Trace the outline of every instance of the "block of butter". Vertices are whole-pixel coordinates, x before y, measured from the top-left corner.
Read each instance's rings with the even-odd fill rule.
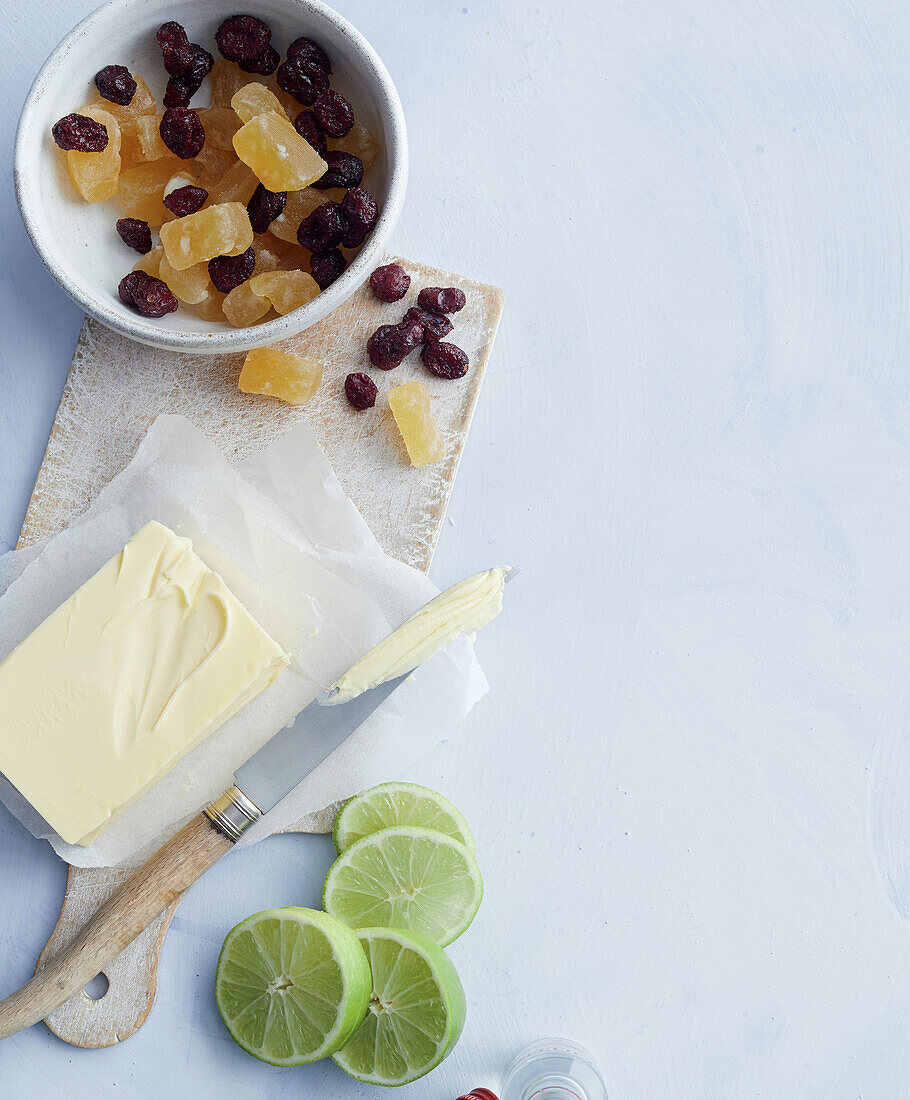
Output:
[[[90,579],[12,651],[0,665],[0,770],[67,843],[87,844],[115,817],[146,791],[184,755],[272,682],[290,660],[193,549],[190,541],[151,521]]]

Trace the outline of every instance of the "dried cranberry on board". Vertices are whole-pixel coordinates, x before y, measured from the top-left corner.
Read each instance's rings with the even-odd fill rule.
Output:
[[[323,158],[328,166],[325,174],[318,180],[310,185],[319,190],[326,190],[338,187],[347,189],[359,186],[363,178],[363,165],[361,160],[349,153],[339,150],[329,150]]]
[[[374,270],[369,279],[369,285],[375,297],[384,302],[390,303],[400,300],[406,293],[410,286],[411,281],[410,277],[399,264],[392,264],[381,266]],[[404,320],[408,320],[407,313]]]
[[[254,16],[247,14],[238,14],[225,19],[218,28],[215,34],[215,38],[218,49],[227,60],[238,62],[259,57],[270,46],[271,30],[266,23]]]
[[[260,75],[270,75],[276,71],[281,61],[280,54],[270,45],[258,56],[251,59],[238,61],[238,67],[245,72]]]
[[[441,340],[453,330],[453,325],[446,316],[428,312],[417,307],[412,307],[404,314],[404,321],[420,323],[423,327],[424,333],[423,343]]]
[[[313,252],[327,252],[340,244],[345,233],[346,227],[341,204],[331,201],[319,206],[308,216],[302,220],[297,232],[297,238],[300,245]]]
[[[321,125],[324,132],[330,137],[338,139],[346,135],[354,124],[354,113],[351,104],[339,93],[330,88],[319,95],[313,106],[313,110]]]
[[[430,341],[425,343],[421,351],[421,359],[429,371],[438,377],[448,379],[456,379],[462,377],[467,373],[469,364],[468,357],[465,352],[454,344],[440,341]]]
[[[276,72],[276,79],[281,88],[304,106],[312,106],[322,92],[328,89],[328,79],[324,71],[314,63],[298,57],[291,57],[280,65]]]
[[[287,58],[301,58],[314,64],[321,69],[326,75],[330,75],[332,71],[330,60],[321,46],[312,39],[305,36],[301,36],[293,41],[287,49]]]
[[[167,21],[160,26],[156,34],[156,40],[163,54],[190,43],[185,30],[181,24],[175,21]]]
[[[237,256],[222,256],[216,257],[209,261],[208,268],[210,278],[217,290],[226,294],[247,280],[253,273],[255,262],[255,255],[252,245],[247,251]]]
[[[416,323],[401,322],[401,324],[379,326],[368,339],[367,350],[372,364],[383,370],[391,370],[398,366],[407,355],[420,345],[423,337],[422,327]]]
[[[256,188],[247,205],[247,210],[254,233],[262,233],[266,232],[270,224],[284,211],[287,198],[286,192],[271,192],[260,183]]]
[[[205,143],[205,133],[201,120],[195,111],[183,108],[169,108],[163,114],[159,129],[162,140],[169,150],[182,159],[190,159],[198,155]]]
[[[347,191],[341,203],[341,212],[345,225],[340,242],[346,247],[355,248],[360,246],[368,233],[373,229],[378,218],[378,205],[372,195],[363,188],[355,187]]]
[[[158,318],[178,309],[177,299],[164,282],[142,271],[133,271],[123,278],[118,287],[119,298],[126,304],[133,306],[141,315]]]
[[[364,373],[358,372],[347,375],[344,385],[345,394],[349,403],[358,410],[363,410],[374,406],[378,390],[372,379]]]
[[[305,110],[299,112],[294,120],[295,129],[312,147],[324,160],[327,153],[327,145],[325,136],[320,123],[312,110]]]
[[[181,78],[172,77],[168,80],[163,99],[164,109],[177,108],[184,108],[188,107],[191,99],[200,86],[194,82],[188,82]]]
[[[125,244],[142,254],[147,254],[152,248],[151,230],[147,222],[136,218],[127,217],[117,221],[116,226],[119,235]]]
[[[55,143],[63,150],[74,150],[82,152],[101,152],[107,147],[108,141],[107,127],[91,118],[75,113],[63,117],[53,126],[52,131]]]
[[[94,80],[100,94],[103,98],[120,106],[130,105],[138,85],[125,65],[108,65],[96,73]]]
[[[187,216],[200,210],[208,197],[208,191],[204,188],[193,185],[186,185],[172,191],[163,198],[163,205],[178,218]]]
[[[314,252],[310,259],[310,272],[322,291],[330,285],[346,270],[347,263],[339,249],[335,248],[329,251],[320,253]]]
[[[418,306],[429,312],[440,314],[448,314],[460,311],[466,304],[465,294],[461,289],[452,287],[448,288],[431,287],[422,289],[418,296]]]

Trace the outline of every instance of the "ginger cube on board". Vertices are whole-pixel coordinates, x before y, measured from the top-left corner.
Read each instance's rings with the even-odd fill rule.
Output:
[[[241,372],[238,384],[241,391],[275,397],[293,405],[304,405],[317,391],[322,381],[322,366],[317,362],[273,348],[264,347],[251,350],[247,355]]]
[[[243,124],[258,115],[269,112],[276,113],[283,118],[287,117],[284,107],[272,91],[262,84],[254,82],[245,85],[236,92],[231,99],[231,107]]]
[[[287,118],[270,112],[253,117],[238,130],[233,139],[234,148],[240,160],[249,166],[265,188],[276,192],[301,190],[325,174],[327,165],[299,134]]]
[[[391,388],[388,395],[388,402],[406,447],[412,466],[419,467],[436,461],[444,456],[445,448],[443,439],[435,423],[430,406],[430,395],[425,384],[419,381],[412,381]]]
[[[174,157],[161,138],[160,131],[161,115],[143,115],[136,119],[134,123],[138,139],[141,159],[145,161],[150,161]]]
[[[278,313],[284,315],[304,305],[316,297],[320,292],[319,286],[310,274],[299,270],[278,270],[256,275],[249,280],[250,288],[255,295],[269,300]]]
[[[222,177],[205,186],[210,193],[205,205],[209,206],[226,202],[240,202],[246,205],[256,188],[258,182],[252,171],[241,161],[235,161]]]
[[[155,245],[151,251],[140,257],[138,261],[133,265],[132,271],[142,271],[154,277],[159,277],[160,264],[163,257],[163,248],[160,243]]]
[[[231,107],[231,99],[238,89],[247,83],[249,78],[237,65],[226,60],[220,59],[215,62],[210,74],[211,102],[213,107],[227,108]]]
[[[174,269],[165,256],[161,256],[159,266],[158,277],[163,280],[178,299],[187,304],[198,304],[204,301],[213,287],[210,280],[207,262],[203,261],[182,270]]]
[[[327,142],[329,150],[340,150],[350,153],[361,160],[365,171],[374,163],[380,152],[380,145],[370,132],[356,119],[351,129],[344,137],[337,139],[329,138]]]
[[[226,108],[211,107],[198,109],[197,113],[205,131],[205,143],[220,150],[233,151],[232,139],[241,124],[233,110]]]
[[[171,267],[179,272],[195,265],[221,255],[236,256],[247,250],[253,242],[253,233],[245,207],[239,202],[227,202],[204,208],[193,214],[168,222],[161,226],[160,235],[166,258]]]
[[[134,168],[126,169],[120,174],[118,198],[125,215],[143,220],[153,227],[161,225],[169,213],[163,204],[164,190],[173,176],[181,169],[183,162],[176,158],[168,157],[138,165]]]
[[[94,105],[90,105],[81,109],[81,113],[105,126],[108,134],[108,144],[102,152],[83,152],[69,149],[66,153],[67,167],[70,178],[82,197],[89,202],[104,201],[117,193],[121,166],[120,150],[121,146],[120,127],[115,117],[105,109]]]

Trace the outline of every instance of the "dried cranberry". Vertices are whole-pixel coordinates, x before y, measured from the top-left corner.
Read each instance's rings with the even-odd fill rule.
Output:
[[[269,45],[271,37],[271,31],[267,24],[254,16],[246,14],[238,14],[225,19],[218,28],[215,34],[215,39],[219,50],[226,59],[237,62],[257,58],[264,52]]]
[[[297,232],[297,237],[299,244],[313,252],[327,252],[340,244],[347,228],[340,203],[330,201],[319,206],[307,217],[302,220]]]
[[[356,187],[347,191],[341,203],[342,214],[346,224],[341,241],[344,246],[350,248],[357,248],[375,225],[378,217],[378,206],[372,195],[363,188]]]
[[[242,254],[235,256],[218,256],[209,261],[208,268],[210,278],[217,290],[226,294],[247,280],[252,275],[255,264],[255,254],[252,246]]]
[[[406,293],[409,288],[411,280],[409,276],[400,265],[395,263],[379,267],[370,275],[369,284],[374,295],[381,301],[390,303],[400,300]]]
[[[141,271],[135,271],[124,277],[118,287],[119,296],[125,304],[134,306],[141,315],[151,317],[160,317],[178,309],[178,303],[176,298],[164,282]]]
[[[326,75],[330,75],[332,71],[330,60],[324,50],[312,39],[304,36],[295,39],[287,49],[287,58],[300,58],[311,62],[321,69]]]
[[[192,97],[201,85],[178,78],[172,77],[168,80],[163,100],[164,109],[177,108],[187,108]]]
[[[125,106],[130,104],[137,89],[136,81],[132,77],[127,67],[120,65],[108,65],[95,74],[95,84],[103,98],[118,105]]]
[[[433,287],[422,289],[418,296],[418,306],[423,309],[436,314],[448,314],[457,312],[464,308],[466,301],[464,292],[458,288],[444,288]]]
[[[453,330],[453,325],[446,316],[428,312],[417,307],[412,307],[405,312],[404,322],[417,322],[423,326],[424,334],[423,343],[441,340]]]
[[[163,203],[166,208],[177,217],[184,217],[199,211],[208,197],[208,191],[204,188],[192,185],[186,185],[172,191],[163,198]]]
[[[354,122],[354,113],[350,103],[339,93],[330,88],[318,96],[313,106],[314,111],[325,133],[329,136],[337,139],[342,137],[349,132]]]
[[[419,323],[403,322],[397,325],[381,325],[370,337],[367,344],[367,350],[373,365],[385,370],[390,370],[400,365],[403,358],[420,345],[423,337],[423,329]]]
[[[116,224],[117,232],[125,244],[142,254],[148,253],[152,247],[151,231],[147,222],[139,219],[129,217],[118,220]]]
[[[324,71],[314,63],[298,57],[291,57],[277,68],[276,78],[280,87],[299,102],[306,106],[312,106],[322,92],[328,88],[328,79]]]
[[[164,66],[170,76],[182,80],[189,86],[196,84],[198,88],[211,70],[214,63],[213,55],[196,43],[189,43],[163,53]]]
[[[52,128],[52,134],[57,145],[64,150],[76,150],[82,152],[102,152],[108,144],[108,133],[104,125],[86,116],[73,113],[60,119]]]
[[[182,159],[190,159],[198,155],[205,143],[205,132],[201,121],[195,111],[183,108],[169,108],[163,114],[159,129],[162,140],[169,150]]]
[[[349,153],[339,150],[329,150],[323,158],[326,162],[328,167],[326,173],[318,180],[310,185],[316,189],[325,190],[338,187],[346,189],[359,186],[363,177],[363,164],[358,158]]]
[[[349,374],[346,379],[344,385],[345,394],[350,404],[356,409],[363,410],[374,406],[377,394],[377,386],[369,376],[363,373],[358,372]]]
[[[254,233],[265,233],[271,223],[275,219],[282,213],[285,207],[287,196],[286,192],[273,192],[266,189],[263,185],[259,184],[254,192],[247,205],[247,210]]]
[[[327,152],[327,144],[321,125],[312,110],[304,110],[298,113],[294,121],[294,125],[297,131],[313,148],[324,160]]]
[[[469,360],[465,352],[454,344],[440,341],[430,341],[425,343],[421,351],[421,358],[425,366],[437,377],[448,379],[456,379],[462,377],[467,373]]]
[[[188,44],[188,37],[182,25],[175,21],[168,21],[161,25],[156,34],[156,40],[163,54],[180,47]]]
[[[314,252],[310,259],[310,270],[313,277],[323,291],[340,276],[346,268],[347,264],[341,252],[337,248],[330,251],[320,253]]]
[[[261,75],[269,75],[275,72],[281,60],[280,55],[272,46],[268,46],[262,54],[255,58],[238,62],[238,67],[244,72]]]

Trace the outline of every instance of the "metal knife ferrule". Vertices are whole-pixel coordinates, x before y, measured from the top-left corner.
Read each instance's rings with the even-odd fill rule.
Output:
[[[203,811],[216,829],[233,842],[238,841],[245,830],[262,816],[262,811],[244,793],[238,786],[234,785],[223,794]]]

